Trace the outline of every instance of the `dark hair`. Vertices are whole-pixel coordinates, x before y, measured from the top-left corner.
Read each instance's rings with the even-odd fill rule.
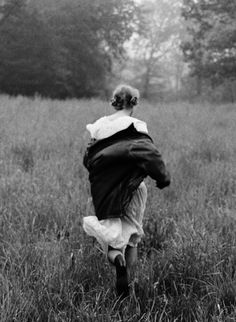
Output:
[[[113,93],[113,96],[111,100],[111,104],[116,110],[129,109],[138,104],[139,95],[139,91],[136,89],[128,85],[119,85],[115,90]]]

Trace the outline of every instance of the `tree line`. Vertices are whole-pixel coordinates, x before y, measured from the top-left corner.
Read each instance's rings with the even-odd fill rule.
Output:
[[[236,14],[236,0],[197,0],[183,0],[182,14],[186,23],[187,32],[189,39],[182,43],[182,47],[185,59],[189,64],[191,73],[196,79],[196,90],[199,95],[202,93],[204,87],[209,87],[213,90],[218,87],[224,85],[227,91],[228,99],[234,101],[236,98]]]
[[[144,96],[149,97],[153,94],[169,91],[182,96],[191,95],[201,96],[203,92],[224,92],[223,98],[235,101],[236,67],[236,0],[145,0],[138,3],[132,0],[5,0],[0,6],[0,92],[15,95],[21,94],[31,96],[37,94],[44,96],[61,98],[106,95],[111,83],[117,81],[127,81],[138,87]],[[127,40],[132,48],[127,51]]]
[[[17,94],[30,95],[37,93],[46,96],[65,98],[97,95],[105,88],[105,84],[112,65],[112,60],[123,54],[123,42],[129,38],[133,30],[131,23],[134,13],[134,5],[132,0],[59,0],[30,1],[20,0],[8,0],[1,6],[0,35],[0,90],[13,95]]]

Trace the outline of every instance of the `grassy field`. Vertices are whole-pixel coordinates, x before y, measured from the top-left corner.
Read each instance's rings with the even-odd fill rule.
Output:
[[[149,193],[144,225],[145,237],[140,245],[137,265],[130,298],[122,302],[117,301],[114,285],[114,273],[95,242],[84,234],[81,225],[82,217],[86,215],[89,192],[87,173],[82,164],[82,159],[86,144],[85,125],[112,110],[106,102],[95,100],[81,100],[57,101],[0,96],[0,322],[61,321],[187,321],[236,321],[236,146],[236,106],[180,103],[172,104],[150,104],[143,101],[136,115],[147,122],[150,133],[169,167],[172,177],[172,186],[162,191],[156,189],[153,181],[146,179]]]

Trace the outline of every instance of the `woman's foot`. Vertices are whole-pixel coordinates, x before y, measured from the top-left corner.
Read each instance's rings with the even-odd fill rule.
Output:
[[[125,258],[121,250],[114,249],[110,247],[109,246],[108,256],[108,260],[115,266],[116,270],[116,288],[118,296],[122,298],[128,297],[129,293],[128,276]]]
[[[125,257],[124,257],[122,252],[121,250],[112,248],[109,246],[108,252],[107,256],[110,263],[114,265],[115,265],[115,262],[116,258],[117,258],[120,264],[120,266],[126,266],[126,264]]]

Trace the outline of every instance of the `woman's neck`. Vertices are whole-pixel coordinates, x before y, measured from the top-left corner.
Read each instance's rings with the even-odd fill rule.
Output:
[[[122,115],[127,116],[132,116],[133,112],[133,109],[123,109],[121,110],[120,110],[114,113],[114,115],[120,116],[124,116]]]

